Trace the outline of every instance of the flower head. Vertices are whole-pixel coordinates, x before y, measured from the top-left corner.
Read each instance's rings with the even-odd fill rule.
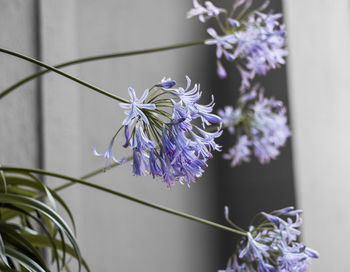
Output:
[[[231,35],[222,36],[222,37],[218,35],[216,31],[212,28],[208,28],[207,31],[214,39],[208,40],[207,39],[204,43],[208,45],[216,45],[217,49],[216,51],[216,55],[218,59],[222,57],[224,51],[228,49],[232,49],[233,47],[231,43],[233,36]]]
[[[134,176],[151,174],[154,178],[159,176],[169,187],[177,182],[186,183],[188,186],[203,174],[204,170],[207,166],[207,160],[211,158],[214,150],[220,151],[220,147],[215,141],[222,133],[220,117],[212,113],[214,104],[213,96],[210,104],[204,105],[198,103],[201,97],[200,86],[196,83],[191,89],[191,80],[186,75],[187,83],[187,88],[174,88],[176,82],[168,78],[163,78],[161,82],[146,90],[140,99],[137,99],[133,89],[129,87],[130,103],[120,103],[127,116],[123,122],[125,139],[123,146],[132,149],[133,156],[132,163]],[[205,126],[216,125],[216,131],[206,131]],[[109,158],[111,153],[111,146],[104,157]]]
[[[225,107],[225,111],[219,109],[218,113],[223,120],[223,123],[228,129],[231,134],[236,134],[236,143],[229,151],[229,153],[224,155],[224,159],[232,160],[231,166],[235,166],[243,162],[249,162],[252,151],[261,163],[268,163],[271,159],[275,159],[280,153],[279,149],[283,146],[290,135],[290,130],[287,124],[286,108],[284,106],[282,101],[275,100],[274,98],[265,98],[261,89],[257,95],[257,87],[246,93],[242,93],[235,109],[232,107]]]
[[[256,218],[257,226],[250,227],[246,237],[241,240],[238,244],[235,252],[229,260],[225,271],[236,272],[240,271],[259,272],[263,271],[272,272],[296,271],[297,272],[305,271],[310,264],[310,260],[320,257],[316,251],[306,247],[296,239],[301,234],[300,231],[295,232],[291,240],[289,227],[294,229],[301,226],[301,220],[299,216],[301,211],[288,208],[288,213],[282,213],[278,210],[270,213],[260,213]],[[294,216],[288,215],[291,211]]]
[[[123,124],[125,126],[130,126],[137,118],[141,118],[145,124],[149,125],[149,123],[148,119],[142,109],[153,110],[156,108],[155,104],[145,104],[143,103],[146,99],[149,93],[148,89],[145,90],[141,98],[137,99],[135,92],[133,88],[129,87],[128,91],[129,91],[130,98],[131,98],[129,103],[120,103],[120,106],[128,111],[124,111],[128,116],[124,119]]]
[[[217,68],[217,73],[220,78],[225,78],[227,74],[222,64],[219,60],[223,57],[228,61],[237,61],[236,66],[241,75],[241,91],[250,87],[251,82],[256,75],[265,75],[269,70],[278,68],[281,65],[285,64],[285,58],[287,54],[285,47],[285,26],[279,22],[283,14],[270,12],[264,13],[263,11],[269,6],[269,1],[264,1],[262,5],[254,10],[249,10],[252,4],[253,0],[238,0],[233,4],[233,8],[228,17],[226,14],[223,22],[217,15],[222,12],[226,12],[222,9],[217,8],[210,2],[205,2],[206,7],[202,6],[195,0],[194,1],[194,7],[188,14],[188,18],[199,15],[199,19],[204,23],[207,18],[216,17],[220,26],[221,33],[218,33],[215,29],[211,27],[207,29],[208,34],[212,37],[203,43],[216,46]]]
[[[161,87],[165,89],[171,88],[176,85],[176,82],[170,78],[168,78],[164,77],[161,81],[161,82],[155,85],[157,87]]]
[[[94,147],[93,146],[92,151],[95,156],[100,156],[104,157],[106,161],[105,165],[105,169],[106,169],[110,168],[111,164],[112,161],[117,162],[115,163],[121,164],[125,162],[125,158],[119,159],[121,160],[116,159],[114,155],[113,156],[113,151],[112,151],[115,138],[116,137],[113,137],[107,149],[104,153],[101,153],[97,152],[96,147]]]
[[[205,1],[204,4],[205,6],[200,5],[197,0],[193,0],[193,4],[194,8],[191,9],[187,14],[187,18],[190,18],[195,16],[199,16],[199,20],[203,23],[210,18],[218,16],[221,13],[225,13],[226,11],[225,9],[219,8],[213,5],[212,2],[208,1]]]

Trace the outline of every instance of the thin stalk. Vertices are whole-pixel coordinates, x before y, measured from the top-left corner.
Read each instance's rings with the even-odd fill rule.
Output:
[[[55,65],[52,67],[57,69],[73,65],[87,62],[113,58],[123,57],[135,55],[152,53],[191,46],[196,45],[203,44],[205,40],[201,40],[197,41],[190,42],[177,44],[169,46],[160,47],[141,50],[129,51],[118,53],[114,53],[81,58],[70,61]],[[44,70],[30,75],[17,82],[6,89],[0,93],[0,99],[10,93],[17,88],[26,83],[34,79],[53,70],[50,69]]]
[[[13,51],[2,48],[0,48],[0,52],[14,56],[20,58],[38,65],[43,67],[54,72],[74,81],[95,91],[108,97],[112,98],[121,102],[128,103],[128,101],[122,98],[105,91],[93,85],[79,79],[61,71],[52,66],[46,64],[37,60]],[[0,95],[0,100],[3,96]]]
[[[128,195],[108,188],[79,179],[57,173],[47,171],[39,169],[27,168],[15,167],[5,166],[1,166],[0,170],[9,171],[28,172],[46,175],[62,179],[69,180],[72,182],[77,183],[109,193],[129,200],[152,208],[171,214],[204,224],[227,231],[234,233],[238,235],[247,236],[246,232],[243,232],[223,225],[219,224],[194,216],[171,209],[163,206],[148,202],[138,198],[134,197]]]

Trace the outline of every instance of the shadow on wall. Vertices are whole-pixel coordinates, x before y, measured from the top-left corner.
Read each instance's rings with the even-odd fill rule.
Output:
[[[224,206],[227,205],[230,210],[230,216],[233,221],[240,226],[247,229],[253,216],[260,211],[270,211],[291,205],[295,205],[295,201],[294,178],[292,160],[291,140],[289,139],[286,144],[281,150],[279,157],[267,164],[261,165],[254,156],[251,162],[239,165],[233,168],[230,167],[230,162],[222,158],[223,153],[231,147],[233,143],[233,137],[226,129],[220,143],[223,147],[222,153],[216,153],[216,157],[212,164],[212,175],[215,179],[217,183],[217,201],[216,212],[217,216],[216,221],[225,224],[224,215]],[[217,91],[215,93],[216,109],[222,108],[230,102],[232,106],[239,96],[240,76],[237,70],[232,65],[227,70],[229,75],[224,81],[213,75],[212,71],[208,71],[208,74],[211,78],[210,86]],[[283,65],[281,68],[269,71],[266,77],[257,77],[254,83],[259,83],[265,90],[264,95],[268,97],[273,97],[284,102],[288,109],[287,82],[286,69]],[[229,233],[221,232],[220,263],[221,268],[225,265],[228,258],[233,253],[238,237]],[[282,12],[282,4],[274,0],[270,5],[275,12]],[[217,62],[213,53],[208,67],[214,68]]]

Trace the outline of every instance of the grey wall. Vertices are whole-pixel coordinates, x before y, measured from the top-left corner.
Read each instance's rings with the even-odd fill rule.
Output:
[[[320,252],[321,258],[313,264],[311,271],[348,271],[348,245],[350,241],[350,237],[346,234],[350,227],[349,205],[350,185],[350,170],[349,166],[350,112],[349,102],[350,96],[350,71],[349,67],[350,57],[350,2],[346,0],[333,1],[329,0],[318,1],[284,0],[286,14],[290,56],[289,54],[288,65],[292,117],[294,159],[298,200],[300,206],[304,211],[304,239],[307,244]]]
[[[13,93],[7,96],[6,99],[0,101],[0,164],[13,164],[31,167],[40,167],[40,144],[39,121],[37,82],[33,82],[21,88],[17,93]],[[0,3],[0,26],[1,30],[0,41],[1,47],[10,48],[28,55],[36,57],[37,53],[37,41],[36,8],[35,1],[22,1],[18,0],[10,1],[2,0]],[[3,90],[28,74],[32,73],[37,71],[37,67],[29,63],[26,63],[11,56],[0,54],[0,89]]]

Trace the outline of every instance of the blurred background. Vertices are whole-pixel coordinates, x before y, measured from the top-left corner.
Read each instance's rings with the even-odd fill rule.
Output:
[[[321,258],[313,262],[310,271],[347,271],[347,245],[350,239],[346,234],[350,227],[349,205],[350,183],[349,151],[350,124],[350,73],[350,0],[310,0],[272,1],[271,6],[277,12],[283,12],[287,31],[289,55],[286,67],[269,72],[267,77],[261,79],[266,95],[284,101],[288,106],[292,137],[282,149],[279,158],[266,165],[261,165],[256,161],[233,168],[228,161],[222,160],[222,153],[216,153],[204,176],[189,188],[178,184],[170,189],[156,179],[132,176],[130,165],[124,165],[97,176],[93,181],[116,190],[162,205],[224,224],[224,204],[229,206],[232,220],[246,229],[251,218],[259,211],[269,211],[293,204],[304,210],[303,239],[306,245],[319,251]],[[0,0],[0,45],[51,64],[88,56],[162,46],[207,38],[206,27],[196,19],[185,20],[186,13],[192,6],[192,1],[68,0]],[[144,207],[113,196],[76,185],[61,193],[72,208],[78,228],[78,237],[83,255],[93,271],[215,271],[226,266],[226,261],[234,250],[237,237],[216,229]],[[0,101],[0,164],[42,168],[78,177],[104,165],[104,160],[93,156],[90,149],[94,145],[103,152],[124,118],[118,103],[54,74],[49,74],[20,88]],[[180,87],[185,85],[185,74],[200,85],[206,95],[214,94],[217,108],[229,104],[233,105],[238,97],[239,76],[232,68],[227,79],[219,80],[216,75],[215,48],[207,46],[196,46],[153,54],[106,60],[73,66],[64,70],[101,88],[127,98],[127,87],[132,86],[139,94],[166,76],[175,79]],[[36,66],[8,56],[0,55],[0,86],[2,90],[26,76],[39,70]],[[233,141],[228,133],[220,140],[226,151]],[[117,141],[115,151],[119,157],[125,154]],[[230,1],[213,1],[218,6],[230,5]],[[47,179],[49,185],[60,185],[59,181]]]

